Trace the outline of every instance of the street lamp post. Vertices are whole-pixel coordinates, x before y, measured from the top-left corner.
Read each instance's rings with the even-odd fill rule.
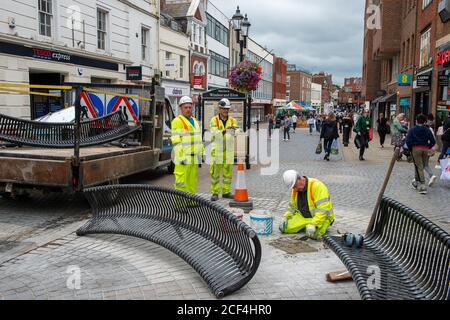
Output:
[[[236,39],[240,46],[240,62],[244,61],[245,56],[244,55],[244,49],[247,48],[247,40],[249,33],[249,29],[251,25],[251,24],[248,19],[247,15],[246,13],[245,18],[240,11],[240,10],[239,6],[238,6],[235,14],[233,15],[232,20],[234,28],[236,31]],[[242,34],[242,38],[241,40],[241,36]]]

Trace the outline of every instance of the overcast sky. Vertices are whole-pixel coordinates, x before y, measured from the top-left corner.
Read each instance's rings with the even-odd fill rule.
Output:
[[[211,2],[230,18],[234,13],[238,4],[242,13],[247,13],[252,26],[250,30],[250,37],[263,46],[267,46],[268,50],[274,49],[274,54],[286,58],[290,64],[295,64],[312,72],[324,71],[333,74],[333,82],[342,85],[344,77],[361,76],[362,68],[362,61],[364,18],[364,0],[279,0],[275,1],[267,0],[211,0]]]

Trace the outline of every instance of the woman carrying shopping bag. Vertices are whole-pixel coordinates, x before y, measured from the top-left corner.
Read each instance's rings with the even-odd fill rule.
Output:
[[[328,116],[326,121],[323,124],[320,138],[325,140],[324,141],[324,145],[325,155],[324,160],[326,161],[330,161],[330,157],[332,146],[334,140],[339,138],[338,125],[337,127],[336,117],[335,115],[332,111]]]
[[[370,115],[370,110],[366,109],[363,114],[358,120],[354,128],[354,131],[357,135],[355,139],[355,143],[360,150],[359,161],[365,161],[364,156],[365,151],[369,146],[369,131],[372,126],[372,121]]]

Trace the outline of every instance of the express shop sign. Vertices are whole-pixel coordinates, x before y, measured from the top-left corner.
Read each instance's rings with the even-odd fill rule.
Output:
[[[450,62],[450,49],[443,51],[438,50],[436,58],[437,64],[438,65],[442,65],[446,64]]]
[[[62,53],[49,50],[42,49],[36,48],[32,48],[33,53],[33,57],[39,59],[44,59],[48,60],[57,61],[70,62],[71,60],[71,56],[67,54]]]

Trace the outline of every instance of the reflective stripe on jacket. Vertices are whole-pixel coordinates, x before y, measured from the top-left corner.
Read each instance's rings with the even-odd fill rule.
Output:
[[[193,155],[202,156],[204,151],[204,147],[202,139],[202,133],[200,125],[197,119],[193,118],[195,123],[195,129],[192,125],[188,119],[181,115],[172,120],[172,135],[171,139],[174,146],[174,150],[175,156],[174,163],[179,163],[182,161],[186,160]]]
[[[229,117],[224,128],[223,123],[219,116],[216,116],[211,119],[210,125],[212,137],[212,156],[215,157],[215,156],[220,157],[225,155],[229,155],[234,157],[234,137],[238,132],[238,130],[235,131],[235,135],[227,134],[223,135],[223,131],[229,129],[233,127],[238,127],[237,121],[233,118]]]
[[[312,178],[308,178],[308,187],[307,191],[308,199],[308,204],[312,218],[313,216],[312,224],[319,226],[323,224],[327,220],[333,223],[334,219],[334,213],[333,208],[332,201],[330,197],[328,189],[325,184],[318,180]],[[298,203],[298,192],[292,189],[292,193],[288,210],[288,212],[294,213],[299,212]]]

